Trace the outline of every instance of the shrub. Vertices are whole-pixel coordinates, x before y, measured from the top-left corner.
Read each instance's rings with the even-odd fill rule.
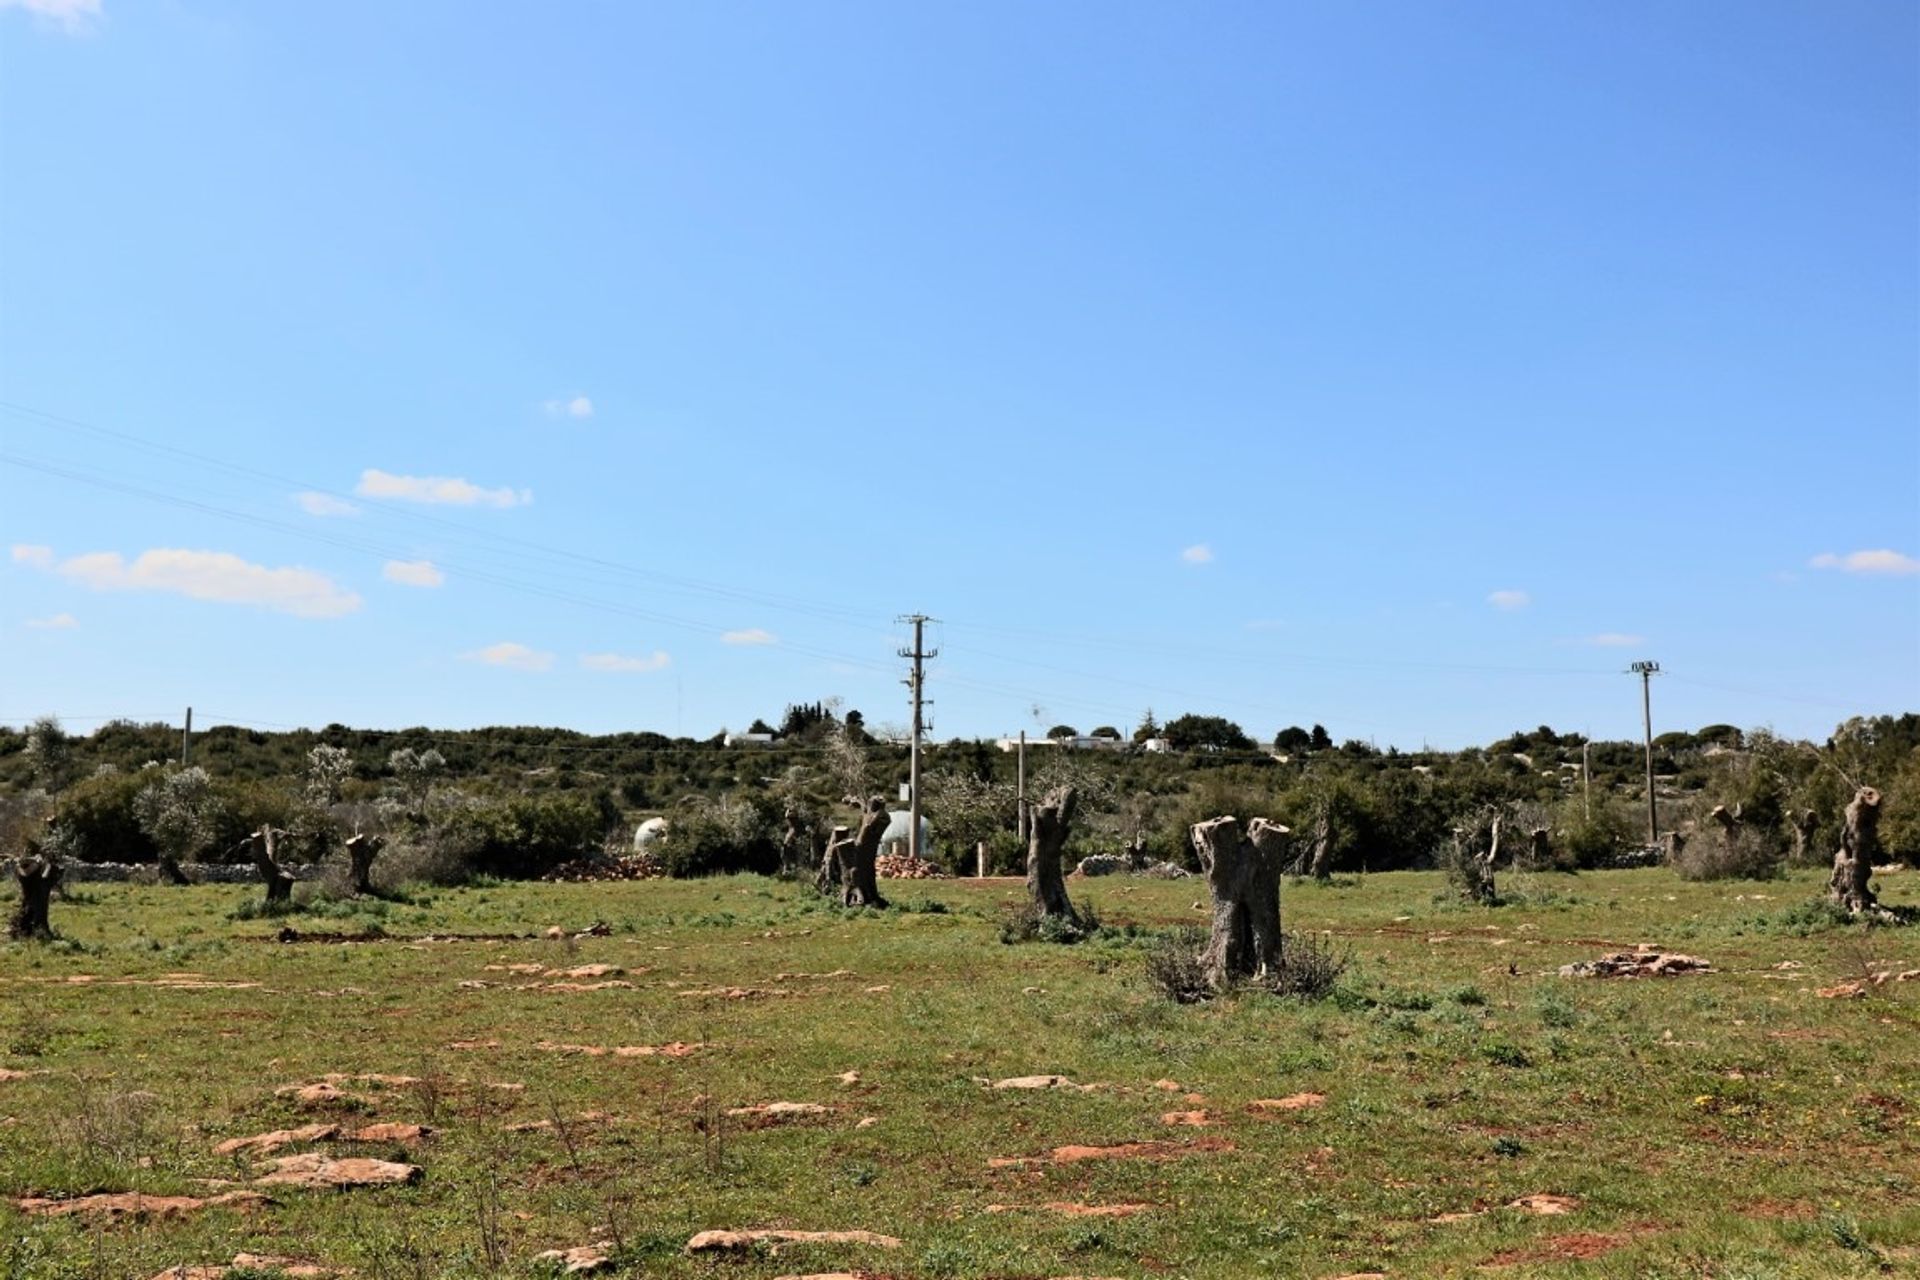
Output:
[[[1710,818],[1698,826],[1683,843],[1673,861],[1674,870],[1683,879],[1691,881],[1711,881],[1727,879],[1771,879],[1783,876],[1789,844],[1781,828],[1739,820],[1727,826]]]
[[[680,878],[741,872],[772,874],[779,868],[780,852],[774,824],[769,815],[751,803],[727,798],[698,801],[672,816],[667,833],[655,846],[669,875]]]
[[[1188,925],[1164,936],[1146,952],[1145,971],[1149,984],[1167,998],[1177,1003],[1197,1003],[1211,998],[1215,994],[1198,959],[1207,939],[1206,931]]]
[[[1351,963],[1351,947],[1338,947],[1330,940],[1316,934],[1283,932],[1280,962],[1276,969],[1260,982],[1260,986],[1276,995],[1297,997],[1306,1000],[1318,1000],[1330,996]]]
[[[444,879],[448,860],[465,873],[529,879],[543,876],[559,865],[597,852],[609,823],[602,804],[578,794],[550,794],[510,798],[499,802],[474,801],[453,810],[429,845],[441,866],[435,879]]]
[[[70,839],[67,849],[78,860],[93,862],[151,862],[158,857],[158,847],[142,828],[135,813],[135,800],[142,790],[159,775],[152,770],[134,773],[101,773],[70,786],[59,797],[54,816]]]

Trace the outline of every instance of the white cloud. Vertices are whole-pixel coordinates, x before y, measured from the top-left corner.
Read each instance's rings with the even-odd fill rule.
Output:
[[[383,565],[382,576],[388,581],[407,586],[423,588],[433,588],[441,586],[445,580],[445,574],[428,559],[412,561],[390,560]]]
[[[77,619],[70,613],[62,612],[43,618],[30,619],[25,623],[29,628],[47,630],[71,629],[78,626]]]
[[[363,471],[355,491],[363,497],[395,499],[429,504],[471,506],[480,505],[503,508],[525,505],[533,501],[530,490],[515,490],[509,487],[486,489],[460,478],[427,476],[423,477],[397,475],[370,468]]]
[[[104,17],[102,0],[0,0],[0,9],[19,9],[33,15],[45,24],[59,27],[69,34],[80,35],[90,33]]]
[[[569,397],[549,400],[544,403],[545,410],[551,416],[564,416],[584,420],[594,416],[595,408],[591,399],[582,393]]]
[[[1604,632],[1587,637],[1584,643],[1601,647],[1634,647],[1645,643],[1645,637],[1637,634]]]
[[[1490,593],[1487,598],[1488,603],[1497,609],[1505,611],[1514,611],[1526,608],[1531,604],[1531,596],[1527,591],[1518,589],[1500,589]]]
[[[98,591],[161,591],[210,602],[252,605],[302,617],[330,619],[360,609],[361,596],[344,589],[323,573],[299,567],[270,567],[249,562],[231,553],[180,549],[149,549],[128,564],[118,552],[95,552],[69,558],[58,565],[58,573]]]
[[[1812,557],[1809,563],[1811,567],[1822,569],[1835,569],[1852,574],[1902,576],[1920,573],[1920,560],[1889,549],[1858,550],[1842,555],[1827,553]]]
[[[34,544],[13,544],[10,549],[12,563],[27,565],[38,568],[50,568],[54,560],[54,553],[51,547]]]
[[[504,642],[459,655],[462,660],[526,671],[546,671],[552,666],[555,656],[552,652],[539,651],[522,644],[510,642]]]
[[[777,636],[766,630],[759,628],[748,628],[724,632],[720,638],[722,643],[733,646],[765,646],[778,644]]]
[[[360,513],[360,508],[350,502],[327,493],[317,492],[303,492],[294,495],[294,500],[307,514],[318,517],[334,517],[355,516]]]
[[[670,655],[664,651],[656,651],[650,655],[635,656],[607,653],[582,655],[580,662],[584,669],[607,672],[638,673],[659,671],[670,665]]]
[[[1205,543],[1190,545],[1181,552],[1181,559],[1188,564],[1198,565],[1210,563],[1214,558],[1214,551]]]

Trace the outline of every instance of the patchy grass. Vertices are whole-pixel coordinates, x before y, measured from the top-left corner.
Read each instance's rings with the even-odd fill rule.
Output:
[[[913,910],[850,913],[778,880],[480,885],[361,907],[321,905],[294,918],[300,933],[355,941],[280,943],[283,919],[241,918],[257,886],[89,886],[84,907],[54,912],[67,946],[0,945],[0,1274],[25,1280],[134,1276],[251,1253],[312,1258],[373,1278],[537,1276],[536,1253],[603,1240],[624,1275],[748,1279],[840,1269],[906,1277],[1446,1275],[1878,1276],[1920,1267],[1920,982],[1865,984],[1860,998],[1820,999],[1816,990],[1920,966],[1920,930],[1872,930],[1799,910],[1820,888],[1818,871],[1755,885],[1688,883],[1654,869],[1531,877],[1497,909],[1435,904],[1437,873],[1396,873],[1284,888],[1285,924],[1352,955],[1332,999],[1312,1003],[1252,990],[1192,1005],[1169,1002],[1146,976],[1160,938],[1205,920],[1198,883],[1109,880],[1073,884],[1076,901],[1096,899],[1102,929],[1077,947],[998,944],[1017,880],[916,882]],[[212,1150],[220,1140],[324,1122],[354,1129],[381,1122],[432,1124],[431,1139],[319,1150],[423,1165],[419,1185],[338,1193],[274,1191],[274,1205],[108,1225],[18,1214],[14,1197],[128,1191],[206,1196],[265,1167]],[[681,1252],[699,1230],[766,1227],[884,1232],[902,1246],[801,1245],[717,1263]],[[1563,980],[1558,966],[1643,942],[1685,947],[1715,971],[1663,980]],[[305,1109],[276,1088],[368,1073],[408,1080],[337,1083],[346,1098]],[[978,1083],[1042,1073],[1071,1085],[998,1091]],[[1876,882],[1890,903],[1913,903],[1920,875]],[[1541,1194],[1577,1205],[1554,1217],[1511,1204]],[[545,939],[600,920],[612,936]],[[741,1112],[774,1101],[827,1109]]]

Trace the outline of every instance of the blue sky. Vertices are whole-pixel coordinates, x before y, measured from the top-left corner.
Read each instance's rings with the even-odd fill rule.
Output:
[[[188,0],[0,0],[0,581],[0,722],[55,711],[83,730],[104,716],[379,726],[529,723],[706,734],[830,696],[879,723],[905,720],[898,614],[931,613],[939,737],[1219,712],[1264,738],[1292,722],[1406,747],[1474,744],[1539,722],[1613,738],[1638,734],[1637,657],[1659,659],[1658,728],[1726,721],[1821,736],[1846,715],[1920,708],[1920,12],[1908,2],[1195,4],[251,4]]]

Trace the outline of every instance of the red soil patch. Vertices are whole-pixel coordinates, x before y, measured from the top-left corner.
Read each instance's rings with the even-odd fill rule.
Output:
[[[1595,1259],[1628,1245],[1633,1237],[1621,1234],[1574,1233],[1546,1239],[1531,1247],[1501,1251],[1489,1257],[1483,1266],[1509,1266],[1522,1264]]]

